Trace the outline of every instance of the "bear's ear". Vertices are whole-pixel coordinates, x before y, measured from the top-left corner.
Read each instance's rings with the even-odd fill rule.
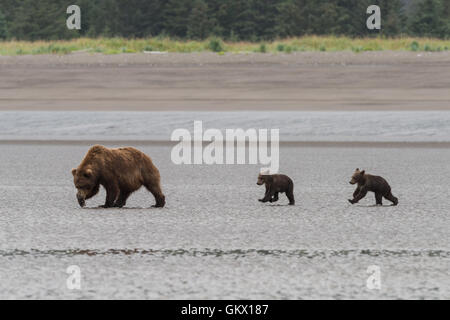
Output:
[[[365,170],[364,170],[359,173],[362,175],[366,174],[365,173]]]
[[[71,171],[73,176],[75,176],[77,171],[77,169],[73,168],[72,171]]]
[[[358,168],[357,167],[355,171],[358,172],[361,170]]]

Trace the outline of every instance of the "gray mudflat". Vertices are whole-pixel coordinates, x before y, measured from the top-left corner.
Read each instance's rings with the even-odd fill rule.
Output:
[[[259,167],[238,165],[218,166],[177,166],[170,163],[170,146],[137,146],[152,157],[161,172],[164,190],[167,196],[167,207],[163,209],[148,208],[155,202],[150,194],[142,190],[131,197],[125,209],[80,209],[77,204],[70,169],[78,165],[87,150],[87,145],[1,144],[0,149],[0,249],[1,298],[145,298],[170,299],[249,298],[253,299],[340,298],[450,298],[450,218],[448,148],[375,148],[281,147],[281,170],[295,181],[296,207],[286,206],[287,200],[283,194],[277,204],[262,204],[257,201],[265,191],[255,184]],[[382,175],[392,184],[394,194],[401,200],[398,207],[373,207],[375,197],[371,194],[358,205],[352,206],[347,202],[354,190],[348,182],[355,167],[363,167],[369,172]],[[67,268],[71,265],[80,266],[82,276],[82,291],[71,291],[66,288]],[[366,286],[369,265],[380,266],[382,290],[369,290]],[[104,190],[88,203],[88,207],[96,207],[104,201]]]

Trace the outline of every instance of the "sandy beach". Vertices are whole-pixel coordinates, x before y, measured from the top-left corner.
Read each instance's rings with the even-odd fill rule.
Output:
[[[300,52],[289,54],[228,53],[221,55],[210,53],[126,54],[111,55],[80,53],[65,55],[52,55],[0,57],[0,110],[123,110],[162,111],[177,110],[316,110],[450,110],[450,52],[385,52],[348,52]]]

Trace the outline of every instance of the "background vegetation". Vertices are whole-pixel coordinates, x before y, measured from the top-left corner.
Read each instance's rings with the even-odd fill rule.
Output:
[[[209,51],[221,53],[227,52],[242,53],[252,52],[271,53],[290,53],[302,51],[351,51],[355,52],[392,50],[427,51],[443,51],[450,50],[450,40],[445,40],[426,38],[358,38],[323,36],[307,36],[298,38],[291,38],[266,42],[249,42],[243,41],[233,42],[223,41],[217,38],[211,38],[204,40],[176,40],[161,37],[138,39],[114,38],[80,38],[69,40],[43,41],[8,41],[0,44],[0,55],[43,54],[63,54],[80,51],[109,54],[154,51],[183,52],[192,52]]]
[[[403,35],[445,38],[450,37],[450,0],[444,0],[0,0],[0,37],[9,39],[28,40],[46,40],[67,39],[81,37],[114,37],[137,38],[160,36],[187,39],[204,39],[213,36],[228,40],[265,41],[274,39],[307,35],[341,35],[359,37],[374,35],[398,36]],[[377,3],[382,9],[382,32],[368,30],[365,26],[367,6]],[[82,31],[67,30],[65,22],[67,17],[66,8],[71,4],[78,4],[82,10]]]
[[[0,0],[0,54],[47,53],[64,53],[82,50],[107,53],[153,51],[170,51],[185,52],[209,50],[219,52],[230,51],[288,52],[317,50],[322,51],[351,50],[355,51],[378,50],[420,50],[431,51],[448,50],[450,35],[450,0]],[[382,10],[382,31],[368,30],[366,26],[366,8],[372,4],[379,4]],[[68,30],[66,26],[66,8],[72,4],[80,5],[82,12],[82,30]]]

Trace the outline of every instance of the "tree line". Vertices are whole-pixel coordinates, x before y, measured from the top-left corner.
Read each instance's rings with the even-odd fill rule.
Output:
[[[0,0],[0,39],[37,40],[51,40],[81,37],[115,37],[138,38],[158,36],[165,36],[182,39],[202,39],[210,37],[218,37],[228,40],[264,41],[273,39],[309,35],[330,35],[358,37],[375,35],[396,36],[405,35],[444,38],[450,38],[450,0]],[[367,7],[374,4],[381,6],[382,30],[370,30],[366,29]],[[68,30],[66,26],[66,8],[73,3],[81,7],[81,30]]]

